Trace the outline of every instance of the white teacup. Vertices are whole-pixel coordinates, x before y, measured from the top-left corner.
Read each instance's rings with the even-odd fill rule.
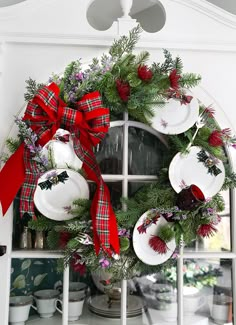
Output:
[[[187,286],[183,288],[183,300],[184,310],[184,314],[191,315],[193,314],[198,310],[205,305],[206,305],[207,301],[206,297],[202,295],[198,289],[194,287],[187,287]]]
[[[88,288],[87,284],[86,284],[82,282],[69,282],[69,291],[72,292],[80,292],[86,294],[88,290]]]
[[[33,298],[29,296],[16,296],[14,297],[10,297],[9,310],[9,323],[13,325],[24,325],[26,320],[28,320],[29,316],[30,307],[32,306]]]
[[[162,317],[165,322],[175,322],[177,319],[177,308],[178,310],[177,303],[177,297],[176,293],[172,292],[162,292],[164,293],[160,293],[156,294],[157,302],[157,308],[161,317]]]
[[[68,314],[68,321],[74,321],[78,320],[82,313],[83,306],[85,297],[85,295],[81,296],[81,292],[80,291],[74,292],[69,292]],[[61,299],[57,299],[55,303],[56,308],[62,315],[63,311],[57,305],[58,301],[62,307],[63,301],[63,296],[61,293],[60,298]]]
[[[229,316],[230,310],[230,304],[232,304],[232,297],[224,295],[211,295],[213,296],[208,296],[208,302],[211,316],[215,323],[219,324],[223,324],[228,322],[228,318],[232,316],[230,314]]]
[[[36,303],[36,307],[34,306],[32,306],[39,314],[41,318],[48,318],[52,317],[56,310],[55,304],[56,300],[59,296],[60,292],[58,290],[48,289],[44,289],[46,290],[41,290],[34,292],[33,296]]]

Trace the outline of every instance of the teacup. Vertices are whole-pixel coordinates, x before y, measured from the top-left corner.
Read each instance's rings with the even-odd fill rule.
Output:
[[[203,203],[205,201],[205,197],[203,193],[199,187],[193,184],[189,186],[185,188],[184,188],[178,193],[176,205],[182,210],[192,210],[196,207]]]
[[[69,282],[69,291],[72,292],[80,292],[82,294],[86,294],[88,290],[88,288],[87,284],[86,284],[82,282]]]
[[[215,323],[220,324],[228,323],[229,319],[233,318],[232,317],[232,313],[230,307],[232,303],[232,297],[224,295],[211,295],[213,296],[208,296],[208,302],[211,316]]]
[[[68,321],[74,321],[78,320],[82,313],[83,306],[85,298],[85,295],[81,296],[81,292],[80,291],[74,292],[69,292],[68,312]],[[55,306],[58,311],[62,314],[63,312],[64,311],[57,306],[58,301],[61,305],[62,308],[63,302],[63,296],[61,293],[60,298],[61,299],[56,299]]]
[[[184,314],[193,314],[207,303],[206,297],[205,297],[201,294],[197,288],[185,286],[183,289],[183,300],[184,310]]]
[[[160,293],[156,294],[157,302],[157,308],[160,312],[159,313],[163,320],[167,322],[172,322],[176,321],[178,312],[177,300],[177,296],[176,293],[172,292],[162,292],[164,293]]]
[[[39,314],[41,318],[48,318],[52,317],[56,310],[55,304],[56,300],[59,296],[60,292],[58,290],[48,289],[44,289],[46,290],[41,290],[34,292],[33,296],[36,303],[36,307],[34,306],[32,306]]]
[[[32,306],[33,298],[29,296],[17,296],[13,297],[10,297],[9,310],[9,323],[13,325],[24,325],[26,320],[28,320],[30,308]]]

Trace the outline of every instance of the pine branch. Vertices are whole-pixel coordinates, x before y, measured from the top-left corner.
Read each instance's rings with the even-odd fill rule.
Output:
[[[199,226],[199,222],[201,215],[195,214],[189,214],[186,220],[180,222],[181,226],[183,230],[183,239],[185,243],[185,244],[189,244],[196,236],[197,230]]]
[[[160,207],[165,208],[169,208],[174,206],[175,204],[176,198],[176,194],[174,190],[170,187],[161,188],[159,187],[153,187],[151,191],[148,194],[146,203],[149,207],[156,208]]]
[[[231,188],[236,188],[236,173],[232,172],[227,172],[227,168],[226,170],[226,174],[225,178],[224,183],[221,190],[224,191],[225,191]]]
[[[138,25],[135,27],[130,31],[128,36],[122,36],[117,40],[114,41],[109,51],[109,53],[114,61],[119,60],[117,59],[121,58],[124,53],[131,53],[138,41],[140,37],[140,33],[142,32],[142,29],[140,25]]]
[[[24,97],[27,102],[33,99],[36,94],[41,88],[45,86],[45,85],[41,83],[39,84],[35,83],[37,82],[31,78],[30,77],[27,81],[26,79],[26,94],[25,92]]]
[[[148,60],[150,56],[150,53],[146,51],[143,51],[141,52],[137,55],[135,60],[135,64],[139,66],[140,65],[145,64]]]
[[[116,216],[119,226],[127,228],[131,228],[137,221],[142,214],[143,213],[138,206],[136,209],[129,210],[129,209],[126,211],[122,211],[116,212]]]
[[[216,195],[212,197],[211,201],[208,203],[206,203],[205,207],[212,207],[218,212],[223,212],[225,209],[225,202],[223,196],[219,193],[216,194]]]
[[[76,251],[80,248],[82,244],[80,243],[76,237],[71,239],[70,239],[68,243],[67,242],[67,247],[69,250],[73,250]]]
[[[63,229],[71,233],[75,233],[88,232],[90,230],[91,226],[91,221],[81,221],[83,222],[76,220],[71,220],[67,222],[66,225],[63,226]]]
[[[20,145],[21,143],[20,139],[18,139],[8,138],[6,141],[6,145],[8,149],[11,152],[9,153],[14,153]]]
[[[60,234],[54,230],[50,230],[48,233],[47,238],[47,242],[49,249],[56,250],[54,249],[58,249],[58,246]]]
[[[74,201],[73,202],[73,207],[70,211],[70,213],[77,217],[85,219],[91,216],[90,215],[91,200],[83,199],[78,199]]]
[[[184,152],[188,143],[187,139],[184,140],[181,136],[174,135],[170,135],[168,138],[169,141],[172,148],[172,151],[180,152]],[[174,155],[174,152],[173,153]]]
[[[6,161],[11,157],[9,155],[5,153],[1,153],[0,156],[0,162],[5,163],[6,163]]]
[[[52,229],[56,226],[54,225],[60,224],[60,223],[53,220],[47,218],[43,216],[39,216],[36,220],[33,220],[33,219],[28,222],[28,227],[33,230],[43,231],[47,231]]]
[[[177,56],[174,61],[173,68],[174,69],[176,69],[178,74],[182,74],[183,66],[183,64],[182,59],[178,56]]]
[[[171,71],[172,70],[173,70],[174,65],[174,61],[171,54],[167,49],[163,49],[163,51],[165,59],[164,63],[161,64],[159,70],[160,73],[167,73]]]
[[[197,74],[191,73],[184,73],[183,75],[182,73],[180,80],[179,79],[179,84],[184,88],[191,88],[195,87],[199,84],[201,80],[201,76]]]

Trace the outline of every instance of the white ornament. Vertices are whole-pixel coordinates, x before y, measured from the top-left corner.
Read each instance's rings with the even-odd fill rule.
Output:
[[[54,133],[53,139],[46,143],[42,149],[41,154],[42,155],[46,157],[48,159],[50,159],[50,155],[51,156],[56,168],[67,168],[69,167],[73,169],[77,170],[81,169],[83,163],[77,156],[74,151],[73,144],[73,142],[69,131],[62,129],[58,129],[55,134]],[[59,139],[62,139],[66,137],[70,140],[66,142],[65,142]]]

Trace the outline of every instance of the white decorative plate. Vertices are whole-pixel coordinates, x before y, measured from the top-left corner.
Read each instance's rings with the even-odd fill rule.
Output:
[[[199,105],[197,100],[194,96],[190,103],[185,105],[180,103],[180,101],[175,99],[169,99],[168,103],[167,103],[162,107],[155,107],[155,115],[152,119],[152,127],[158,131],[164,134],[179,134],[184,132],[193,126],[197,119],[199,115]],[[189,92],[185,95],[191,95]]]
[[[187,186],[193,184],[199,187],[203,193],[206,199],[213,196],[219,192],[224,182],[225,176],[225,171],[223,163],[219,160],[216,166],[221,170],[221,173],[216,176],[209,173],[207,168],[203,163],[199,161],[197,155],[202,149],[202,148],[196,146],[190,147],[189,153],[185,154],[177,153],[172,160],[169,167],[169,178],[172,186],[174,190],[178,193],[182,190],[181,184],[185,184]]]
[[[149,245],[149,240],[152,235],[157,235],[158,229],[161,226],[165,225],[167,222],[162,216],[154,223],[146,229],[146,233],[140,233],[137,228],[143,224],[147,217],[148,210],[141,216],[135,226],[133,233],[133,246],[135,253],[140,260],[144,263],[150,265],[157,265],[163,263],[170,258],[174,251],[176,247],[175,239],[173,239],[169,242],[167,244],[168,249],[166,254],[160,254],[152,249]]]
[[[50,219],[60,221],[64,220],[68,220],[74,218],[75,216],[69,212],[70,208],[74,200],[79,198],[88,199],[89,197],[89,189],[87,181],[78,173],[72,170],[68,169],[54,169],[48,171],[41,176],[38,180],[37,187],[34,194],[34,202],[37,209],[45,216]],[[50,188],[46,189],[45,187],[43,190],[39,184],[45,183],[53,175],[57,175],[57,178],[63,172],[67,172],[68,178],[63,182],[59,182],[55,184],[51,185],[51,190]]]

